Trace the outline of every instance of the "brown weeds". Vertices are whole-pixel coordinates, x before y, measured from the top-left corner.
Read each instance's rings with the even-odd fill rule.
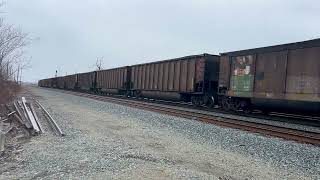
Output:
[[[10,102],[17,94],[20,90],[20,86],[17,83],[9,81],[0,80],[0,104],[4,104]]]

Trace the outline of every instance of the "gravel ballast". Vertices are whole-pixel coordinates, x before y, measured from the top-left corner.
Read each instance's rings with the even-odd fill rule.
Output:
[[[275,138],[271,138],[232,129],[224,128],[191,120],[146,111],[113,104],[39,88],[31,88],[32,92],[55,119],[65,133],[65,137],[58,137],[51,134],[44,134],[33,138],[30,142],[23,145],[23,151],[16,156],[16,164],[0,175],[0,179],[33,179],[37,178],[46,179],[112,179],[116,178],[123,179],[163,179],[320,179],[320,148],[310,145],[300,144]]]

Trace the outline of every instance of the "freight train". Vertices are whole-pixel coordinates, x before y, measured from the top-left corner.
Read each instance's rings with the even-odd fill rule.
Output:
[[[242,111],[249,112],[254,109],[258,109],[266,113],[273,111],[320,113],[320,39],[315,39],[307,41],[224,53],[219,55],[201,54],[166,60],[111,69],[95,71],[45,79],[39,81],[39,86],[43,87],[56,88],[89,92],[100,94],[119,94],[131,97],[142,97],[156,99],[190,102],[198,106],[217,106],[229,111]]]

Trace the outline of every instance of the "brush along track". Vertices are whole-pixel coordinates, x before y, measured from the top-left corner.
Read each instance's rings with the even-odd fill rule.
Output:
[[[67,91],[63,90],[63,92],[70,94],[102,101],[110,102],[118,104],[152,111],[171,115],[186,118],[200,121],[213,124],[230,128],[233,128],[261,134],[269,136],[277,137],[302,143],[314,144],[320,146],[320,135],[319,133],[300,130],[282,127],[260,123],[255,122],[251,122],[240,120],[236,118],[228,118],[211,115],[205,113],[199,112],[189,111],[186,109],[177,109],[173,107],[167,106],[161,106],[157,104],[141,101],[110,97],[106,96],[102,96],[90,94],[71,91]]]

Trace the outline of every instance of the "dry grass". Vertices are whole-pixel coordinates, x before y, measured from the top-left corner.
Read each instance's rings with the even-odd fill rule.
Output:
[[[10,102],[17,94],[20,90],[20,86],[16,83],[15,82],[7,81],[0,80],[0,104],[4,104]]]

